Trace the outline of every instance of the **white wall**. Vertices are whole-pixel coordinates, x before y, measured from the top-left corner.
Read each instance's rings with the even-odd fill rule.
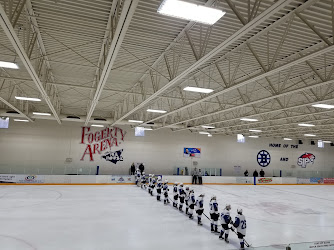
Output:
[[[127,174],[131,162],[145,162],[146,172],[153,172],[157,174],[172,174],[174,166],[191,166],[191,159],[183,157],[183,147],[199,147],[202,151],[201,158],[196,158],[199,168],[223,168],[223,175],[234,175],[233,167],[237,165],[242,166],[242,173],[246,168],[251,172],[255,169],[261,170],[257,160],[257,153],[263,149],[267,150],[271,155],[272,160],[269,166],[264,169],[269,176],[275,170],[291,170],[291,165],[295,165],[297,170],[308,171],[333,170],[334,148],[326,144],[324,150],[315,146],[311,146],[309,141],[304,140],[304,144],[297,149],[291,149],[290,144],[297,144],[297,141],[288,141],[289,148],[270,148],[268,143],[287,143],[279,139],[256,139],[246,138],[246,144],[237,143],[235,137],[218,136],[210,137],[186,131],[180,132],[173,132],[167,129],[155,131],[146,131],[146,137],[134,137],[134,130],[129,127],[120,127],[127,132],[123,142],[117,147],[112,147],[112,151],[123,149],[122,155],[125,161],[114,163],[103,160],[99,154],[94,154],[94,161],[90,162],[87,154],[84,161],[80,161],[87,145],[81,143],[82,123],[64,122],[61,126],[52,121],[45,121],[39,120],[32,123],[18,123],[11,120],[9,129],[0,129],[0,173],[16,173],[37,174],[50,174],[52,168],[53,174],[64,174],[65,168],[68,174],[82,168],[82,173],[95,173],[96,166],[100,165],[100,174]],[[308,164],[304,170],[296,164],[298,157],[305,152],[312,153],[316,156],[314,164]],[[280,161],[280,157],[289,157],[289,162]],[[65,158],[73,158],[72,163],[65,163]],[[102,128],[92,128],[92,131],[100,131]]]

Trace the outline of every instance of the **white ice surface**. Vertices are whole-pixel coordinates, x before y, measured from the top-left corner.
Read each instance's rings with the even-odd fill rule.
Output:
[[[0,186],[0,250],[29,250],[34,249],[43,250],[78,249],[82,250],[129,249],[159,249],[180,249],[184,250],[205,249],[209,250],[224,249],[236,249],[240,246],[236,235],[230,232],[230,245],[218,239],[218,235],[209,232],[209,221],[203,216],[204,227],[197,226],[196,219],[190,220],[183,214],[179,212],[170,205],[164,206],[162,202],[158,202],[145,191],[135,186]],[[206,194],[205,201],[205,213],[208,214],[208,205],[211,195],[217,195],[220,211],[226,203],[231,203],[233,218],[236,213],[236,207],[242,207],[247,220],[247,231],[246,240],[254,246],[262,246],[295,242],[304,242],[334,239],[334,186],[194,186],[196,196],[202,192]]]

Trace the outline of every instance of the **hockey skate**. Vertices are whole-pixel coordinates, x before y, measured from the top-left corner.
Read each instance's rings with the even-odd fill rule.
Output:
[[[214,233],[214,228],[212,223],[211,226],[211,232]]]
[[[189,214],[189,219],[193,219],[193,215]]]

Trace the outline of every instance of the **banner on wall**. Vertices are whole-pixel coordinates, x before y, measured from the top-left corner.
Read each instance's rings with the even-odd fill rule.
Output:
[[[1,174],[0,177],[0,183],[16,183],[16,175],[5,175]]]
[[[316,158],[314,154],[310,153],[307,153],[307,152],[303,154],[298,158],[297,163],[297,165],[301,166],[302,168],[306,168],[307,164],[312,163],[310,164],[314,164],[315,158]]]
[[[19,183],[28,183],[26,184],[33,183],[45,183],[45,176],[43,175],[17,175],[16,178],[16,182]]]
[[[85,160],[94,161],[96,155],[102,155],[102,158],[106,160],[115,164],[120,161],[123,161],[122,153],[124,149],[117,150],[124,140],[126,133],[125,131],[117,127],[109,127],[93,132],[90,127],[82,127],[81,132],[81,140],[80,144],[85,144],[85,149],[80,160],[83,161]]]
[[[184,152],[183,153],[184,157],[189,157],[200,158],[201,156],[201,148],[184,148]]]
[[[266,183],[270,183],[273,182],[273,178],[263,177],[259,177],[261,178],[257,178],[257,183],[262,184]]]
[[[310,184],[310,179],[308,178],[297,178],[297,184]]]

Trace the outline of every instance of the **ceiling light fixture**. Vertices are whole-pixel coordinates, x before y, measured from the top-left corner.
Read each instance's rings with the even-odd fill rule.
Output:
[[[301,123],[297,125],[300,126],[309,127],[313,127],[316,125],[310,124]]]
[[[253,122],[258,121],[257,119],[249,118],[242,118],[239,120],[244,121],[249,121]]]
[[[204,93],[209,93],[213,92],[213,89],[202,88],[194,87],[188,87],[190,86],[186,87],[182,90],[187,91],[193,92]]]
[[[332,143],[332,141],[323,141],[323,143]]]
[[[199,134],[203,134],[208,135],[211,133],[207,132],[201,132],[203,131],[199,132]]]
[[[250,136],[247,137],[254,138],[259,138],[259,136],[252,135]]]
[[[326,109],[333,109],[334,107],[334,105],[324,104],[313,104],[315,105],[311,105],[314,107]]]
[[[21,119],[14,119],[14,121],[19,122],[29,122],[29,120]]]
[[[289,141],[293,140],[290,138],[283,138],[283,140]]]
[[[304,136],[311,137],[315,137],[317,135],[311,134],[304,134]]]
[[[34,115],[47,116],[51,116],[51,114],[49,113],[33,112]]]
[[[212,25],[218,21],[226,12],[222,11],[218,9],[208,7],[182,1],[178,0],[164,0],[161,4],[157,12],[161,14],[169,16],[183,19],[201,23]]]
[[[212,137],[212,134],[208,134],[208,137]]]
[[[128,122],[133,123],[143,123],[143,121],[137,120],[128,120]]]
[[[104,125],[94,124],[90,125],[93,127],[104,127]]]
[[[0,61],[0,68],[6,68],[15,69],[19,69],[18,65],[15,63],[10,62]]]
[[[214,129],[216,127],[212,126],[209,126],[203,125],[200,127],[210,129]]]
[[[150,131],[154,130],[151,128],[143,128],[143,130]]]
[[[252,129],[248,130],[251,132],[262,132],[262,130]]]
[[[38,98],[23,97],[15,96],[15,99],[19,100],[34,101],[38,102],[42,100]]]
[[[167,113],[167,111],[163,110],[157,110],[151,109],[147,109],[147,112],[160,113]]]

